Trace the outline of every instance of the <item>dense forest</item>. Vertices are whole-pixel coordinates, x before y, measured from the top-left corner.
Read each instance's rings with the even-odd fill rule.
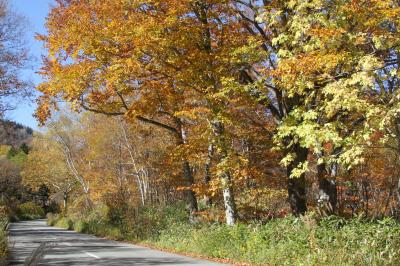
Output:
[[[119,146],[115,144],[103,148],[111,155],[111,148],[121,149],[121,165],[112,167],[119,171],[110,175],[125,181],[127,175],[142,178],[142,172],[158,181],[165,175],[173,187],[184,194],[190,214],[198,213],[198,200],[205,197],[225,211],[226,224],[233,225],[239,217],[247,218],[239,194],[246,194],[252,204],[255,198],[262,200],[262,206],[253,206],[251,213],[270,215],[289,208],[294,215],[304,214],[308,209],[318,208],[324,212],[345,215],[359,213],[374,217],[395,216],[398,203],[397,170],[398,146],[397,121],[398,51],[397,28],[399,8],[393,1],[288,1],[183,1],[167,2],[117,1],[111,5],[106,1],[59,1],[47,20],[48,35],[38,37],[49,51],[41,72],[45,81],[36,88],[43,93],[36,116],[43,124],[57,105],[57,99],[68,101],[74,110],[105,114],[126,121],[131,129],[123,125],[110,136],[122,138]],[[77,153],[92,148],[87,139],[77,138],[81,131],[96,130],[96,139],[107,132],[89,125],[93,122],[86,116],[87,121],[78,123],[78,136],[66,137],[76,129],[56,128],[71,165],[90,206],[91,192],[87,184],[99,161]],[[157,202],[169,201],[170,191],[157,191],[158,184],[142,186],[138,178],[137,190],[145,203],[146,193],[157,194]],[[275,202],[261,197],[279,197],[287,186],[287,192],[276,210],[268,204]],[[134,159],[136,164],[157,160],[147,169],[131,169]],[[146,156],[138,160],[135,155],[148,144],[157,151],[143,150]],[[144,139],[137,144],[129,143],[129,134]],[[103,124],[110,130],[112,122],[95,122],[95,126]],[[143,127],[151,128],[152,135],[141,132]],[[98,180],[90,181],[93,191]],[[102,169],[101,183],[105,177]]]
[[[48,189],[49,198],[46,204],[34,203],[46,209],[49,224],[88,233],[139,242],[160,247],[239,262],[266,265],[398,265],[400,261],[399,247],[400,225],[400,119],[399,115],[400,55],[400,2],[393,0],[310,0],[272,1],[234,0],[112,0],[57,0],[47,19],[47,35],[36,35],[48,51],[39,72],[44,81],[35,88],[40,94],[35,116],[44,128],[39,133],[16,125],[12,126],[9,154],[16,150],[25,154],[20,169],[21,185],[36,191]]]

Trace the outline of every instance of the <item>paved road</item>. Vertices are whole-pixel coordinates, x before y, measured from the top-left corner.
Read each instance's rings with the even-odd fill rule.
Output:
[[[10,224],[9,232],[9,238],[11,249],[11,265],[23,265],[26,258],[30,256],[34,250],[38,248],[42,243],[46,243],[44,246],[44,256],[40,260],[38,265],[77,265],[81,266],[90,265],[102,265],[113,266],[136,265],[198,265],[211,266],[220,264],[159,251],[143,247],[103,239],[58,228],[47,226],[44,220],[37,220]]]

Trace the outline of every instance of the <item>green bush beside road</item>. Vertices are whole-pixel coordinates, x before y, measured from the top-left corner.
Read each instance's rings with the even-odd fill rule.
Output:
[[[39,206],[33,202],[28,202],[21,204],[19,207],[19,211],[18,218],[21,220],[31,220],[43,218],[45,215],[43,208]]]

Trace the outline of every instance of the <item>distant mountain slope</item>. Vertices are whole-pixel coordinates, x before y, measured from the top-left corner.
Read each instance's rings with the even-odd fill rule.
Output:
[[[32,137],[33,131],[31,128],[27,127],[15,122],[7,120],[1,120],[0,118],[0,145],[8,145],[12,146],[16,148],[20,147],[23,143],[27,144],[31,141]]]

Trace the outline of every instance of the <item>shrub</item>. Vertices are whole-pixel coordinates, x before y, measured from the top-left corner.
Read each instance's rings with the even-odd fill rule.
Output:
[[[0,264],[2,263],[2,259],[5,259],[7,255],[7,239],[5,230],[4,230],[7,223],[8,222],[6,218],[1,218],[0,216]]]
[[[234,261],[243,262],[259,265],[400,265],[400,224],[391,219],[373,222],[362,221],[355,219],[345,221],[340,218],[333,217],[318,221],[309,217],[301,218],[288,217],[283,219],[274,219],[264,225],[256,224],[245,225],[241,224],[231,227],[219,224],[209,225],[205,224],[199,225],[176,224],[160,232],[160,237],[156,240],[150,239],[146,241],[164,248],[168,248],[183,252],[194,253],[216,258],[228,258]]]
[[[179,204],[168,206],[162,207],[156,206],[158,207],[152,206],[140,209],[134,225],[132,226],[132,230],[131,234],[133,238],[137,240],[150,239],[156,239],[159,237],[160,231],[164,230],[173,225],[176,224],[186,223],[188,220],[188,212],[186,211],[183,203],[177,203]]]
[[[55,226],[58,227],[63,228],[68,230],[72,230],[74,228],[73,224],[74,225],[73,221],[71,219],[64,217],[63,217],[59,219],[55,222]]]
[[[106,236],[114,240],[122,240],[124,239],[123,235],[118,227],[110,227],[109,229],[108,227],[103,236]]]
[[[59,218],[58,215],[56,215],[52,213],[48,213],[46,216],[47,220],[47,224],[50,226],[54,226]]]
[[[11,199],[1,198],[0,201],[0,217],[5,217],[11,222],[15,222],[19,221],[17,214],[18,207],[18,203],[15,199]],[[1,170],[1,166],[0,168]]]
[[[73,229],[77,232],[83,233],[87,232],[87,228],[88,226],[86,222],[81,220],[77,220],[79,221],[75,221],[73,225]]]
[[[26,202],[28,203],[24,203],[19,206],[19,218],[23,220],[29,220],[43,218],[45,214],[43,208],[39,206],[33,202]]]

